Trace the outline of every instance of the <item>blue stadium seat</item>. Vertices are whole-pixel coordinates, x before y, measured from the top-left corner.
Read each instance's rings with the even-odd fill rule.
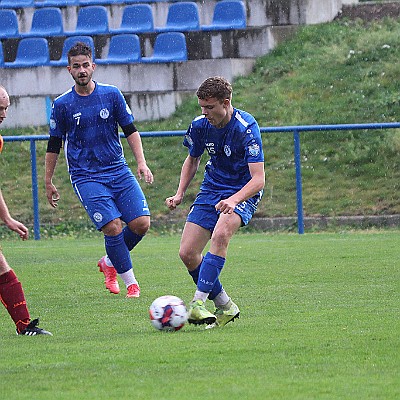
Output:
[[[245,28],[247,24],[246,19],[246,12],[244,4],[242,1],[228,0],[223,0],[215,4],[213,16],[213,20],[211,25],[204,25],[200,28],[205,31],[218,30],[222,30],[241,29]]]
[[[79,0],[47,0],[39,1],[41,0],[36,0],[35,5],[36,8],[45,7],[59,7],[78,6],[79,4]]]
[[[135,5],[129,5],[124,8],[120,27],[116,29],[110,29],[110,34],[131,33],[135,33],[154,32],[154,25],[152,9],[149,4],[137,4]]]
[[[144,3],[153,3],[164,2],[168,2],[172,0],[125,0],[124,3],[124,4],[129,5],[127,4]],[[173,0],[176,1],[178,0]]]
[[[15,9],[29,7],[34,7],[34,4],[35,0],[1,0],[0,3],[0,8]]]
[[[96,59],[96,64],[122,64],[135,63],[140,62],[141,58],[141,50],[139,37],[135,34],[122,34],[118,35],[111,36],[109,49],[107,57],[102,59]]]
[[[180,32],[165,32],[157,35],[155,41],[153,55],[149,57],[142,57],[142,63],[155,63],[174,62],[187,61],[187,51],[185,35]]]
[[[0,68],[4,66],[4,57],[2,43],[0,40]]]
[[[195,2],[179,2],[170,4],[168,11],[167,20],[165,26],[163,27],[156,28],[157,32],[162,32],[175,31],[179,32],[188,31],[199,30],[200,28],[199,16],[198,7]]]
[[[48,44],[47,39],[43,38],[22,38],[18,45],[17,52],[15,61],[11,62],[5,62],[3,67],[12,68],[18,68],[31,67],[44,66],[49,65],[50,58],[49,53],[49,48]]]
[[[64,35],[63,22],[60,8],[52,7],[43,8],[35,9],[34,13],[33,13],[31,29],[30,31],[22,34],[23,37],[37,37],[56,36],[60,36]]]
[[[106,5],[121,4],[125,2],[122,0],[79,0],[79,4],[80,6],[97,5]]]
[[[66,32],[67,35],[88,35],[109,34],[109,29],[107,9],[103,6],[88,6],[79,9],[77,19],[77,23],[75,31]]]
[[[50,65],[53,66],[67,66],[68,64],[68,59],[67,54],[70,49],[75,43],[79,42],[83,42],[90,46],[92,50],[93,60],[95,60],[95,48],[93,38],[90,36],[83,35],[81,36],[72,36],[65,39],[63,46],[62,54],[59,60],[50,60]]]
[[[0,10],[0,39],[16,38],[20,37],[19,31],[18,18],[15,10]]]

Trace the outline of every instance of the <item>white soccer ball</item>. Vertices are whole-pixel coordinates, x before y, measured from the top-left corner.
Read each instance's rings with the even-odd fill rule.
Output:
[[[158,330],[165,331],[178,331],[183,327],[187,320],[187,309],[185,303],[178,297],[170,295],[165,295],[154,300],[150,307],[149,311],[151,324]]]

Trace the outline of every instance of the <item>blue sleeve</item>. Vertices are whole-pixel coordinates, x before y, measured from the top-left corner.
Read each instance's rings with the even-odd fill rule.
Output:
[[[251,163],[264,162],[264,156],[263,152],[261,135],[260,130],[258,125],[255,121],[254,123],[248,126],[246,130],[245,137],[245,158],[247,163]]]
[[[193,120],[186,133],[184,138],[183,145],[189,149],[189,155],[196,158],[202,155],[204,151],[205,147],[202,131],[201,127],[196,123],[195,124],[196,120]]]
[[[58,104],[59,103],[54,102],[52,106],[50,119],[49,124],[49,135],[54,137],[63,138],[67,130],[64,116],[63,107]]]
[[[131,110],[126,101],[123,95],[119,89],[117,89],[116,92],[116,116],[118,124],[122,127],[127,125],[133,122],[134,120]]]

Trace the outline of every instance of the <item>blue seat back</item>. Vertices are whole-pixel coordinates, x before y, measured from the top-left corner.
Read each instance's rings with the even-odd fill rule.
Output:
[[[154,46],[153,57],[143,57],[141,62],[172,62],[187,61],[187,49],[185,35],[180,32],[165,32],[157,35]]]
[[[0,3],[0,8],[16,9],[20,8],[29,7],[34,7],[35,0],[1,0]]]
[[[141,57],[141,53],[140,42],[139,37],[135,34],[121,34],[112,36],[110,40],[110,44],[107,58],[103,59],[97,59],[95,63],[102,64],[107,64],[140,62]]]
[[[129,5],[124,8],[121,23],[120,28],[112,31],[112,33],[135,33],[150,32],[154,31],[154,23],[152,9],[149,4],[136,4],[134,5]]]
[[[79,4],[80,6],[95,5],[105,5],[120,4],[125,2],[122,0],[79,0]]]
[[[23,36],[35,36],[39,37],[44,36],[56,36],[63,35],[64,31],[63,26],[62,14],[60,9],[55,7],[50,7],[46,8],[40,8],[35,10],[33,15],[32,20],[31,30]]]
[[[75,32],[71,32],[71,34],[84,35],[105,34],[109,33],[108,17],[107,10],[104,6],[88,6],[79,9],[76,28]]]
[[[180,2],[178,3],[173,3],[169,6],[166,24],[165,27],[162,27],[162,31],[181,31],[200,30],[200,22],[198,8],[197,4],[194,2]]]
[[[1,41],[0,42],[0,67],[3,67],[4,65],[4,58],[3,49]]]
[[[60,7],[75,6],[79,5],[79,0],[46,0],[42,1],[39,1],[35,3],[35,7],[37,8],[44,7]]]
[[[92,51],[93,60],[95,60],[95,48],[93,38],[90,36],[83,35],[81,36],[71,36],[65,39],[63,46],[62,53],[62,54],[59,60],[54,60],[50,61],[50,65],[55,66],[67,66],[68,64],[68,58],[67,56],[68,52],[73,45],[78,42],[82,42],[87,44],[87,45],[91,47]]]
[[[215,6],[213,16],[213,20],[212,25],[208,28],[213,29],[240,29],[246,27],[246,12],[244,4],[242,1],[230,0],[224,0],[219,2]]]
[[[0,10],[0,37],[5,39],[10,38],[14,38],[19,36],[19,30],[17,14],[14,10]]]
[[[47,40],[44,38],[22,38],[18,45],[16,58],[14,62],[6,62],[5,65],[7,67],[29,67],[42,66],[49,65],[50,58],[49,53],[49,48]]]

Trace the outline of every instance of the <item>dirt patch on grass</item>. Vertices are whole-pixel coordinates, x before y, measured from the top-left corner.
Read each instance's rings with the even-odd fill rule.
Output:
[[[381,3],[361,3],[354,5],[343,5],[341,13],[335,19],[342,19],[346,18],[351,20],[360,19],[366,21],[372,21],[387,18],[400,19],[400,1],[395,2]]]

